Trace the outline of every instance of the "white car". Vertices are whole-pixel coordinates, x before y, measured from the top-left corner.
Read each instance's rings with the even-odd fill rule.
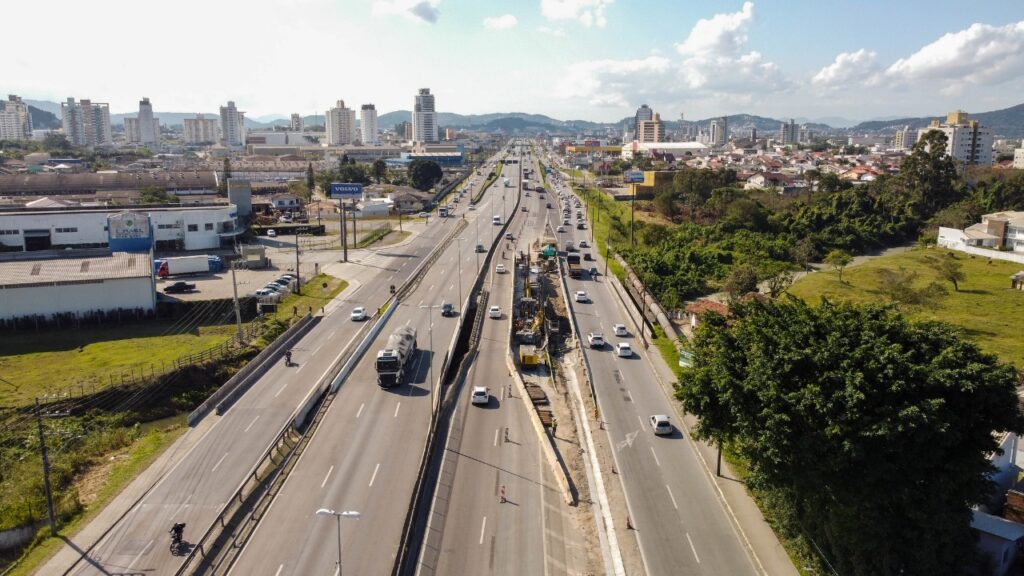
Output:
[[[605,343],[604,339],[603,334],[595,332],[588,333],[588,342],[591,348],[599,349],[604,347]]]
[[[350,315],[351,320],[357,322],[365,320],[367,317],[365,308],[360,306],[353,309]]]
[[[620,323],[613,326],[613,331],[615,335],[621,337],[625,337],[629,336],[628,330],[625,325]]]
[[[490,398],[489,393],[487,388],[483,386],[474,386],[471,395],[471,403],[475,405],[485,405],[489,404]]]
[[[254,296],[259,297],[265,297],[272,296],[278,294],[278,292],[266,288],[262,288],[254,291]]]
[[[275,238],[277,237],[277,233],[276,232],[274,229],[271,229],[267,231],[267,236],[271,238]]]
[[[589,301],[588,292],[580,290],[582,291],[576,291],[574,295],[574,301],[581,303],[585,303]]]
[[[671,435],[673,432],[673,426],[669,421],[669,417],[666,415],[652,415],[650,418],[652,429],[655,435]]]
[[[503,263],[498,263],[495,268],[495,272],[499,274],[503,274],[506,273],[506,269]]]
[[[420,212],[418,215],[419,218],[428,218],[429,216],[430,215],[426,212]]]
[[[566,231],[565,227],[560,225],[556,228],[556,232],[559,233],[563,233]]]
[[[616,347],[617,355],[620,357],[625,357],[627,358],[632,357],[633,353],[630,344],[625,342],[619,342]]]
[[[501,308],[497,305],[493,305],[489,307],[488,316],[493,319],[501,319]]]
[[[469,204],[468,210],[475,211],[476,209],[475,205],[471,204],[470,206]]]

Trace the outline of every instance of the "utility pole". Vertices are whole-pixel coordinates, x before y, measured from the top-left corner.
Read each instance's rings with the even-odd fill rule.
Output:
[[[348,251],[347,244],[345,209],[344,200],[339,199],[340,225],[340,232],[343,251],[343,262],[348,262],[347,251]]]
[[[358,248],[357,230],[357,226],[355,212],[355,201],[352,202],[350,213],[351,211],[352,237],[352,245],[353,249]]]
[[[634,213],[636,190],[636,184],[632,182],[630,186],[631,190],[630,219],[630,242],[631,246],[635,246],[634,237]]]
[[[231,266],[231,270],[233,293],[233,303],[236,320],[239,344],[243,342],[243,332],[240,313],[240,308],[238,296],[237,285],[235,270],[236,267],[234,261]]]
[[[300,265],[300,261],[299,238],[299,230],[300,229],[296,228],[295,237],[295,261],[296,283],[296,293],[301,295],[301,275],[299,269]]]
[[[50,469],[45,436],[42,424],[41,408],[39,404],[38,397],[35,400],[35,409],[40,445],[41,455],[43,470],[44,485],[47,505],[48,518],[50,530],[52,536],[57,536],[57,532],[52,494],[49,474]]]

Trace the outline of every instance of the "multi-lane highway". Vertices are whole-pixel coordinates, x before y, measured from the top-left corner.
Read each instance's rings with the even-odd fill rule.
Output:
[[[274,366],[251,386],[250,390],[222,416],[208,415],[216,420],[212,427],[202,427],[202,437],[192,443],[190,451],[178,458],[151,488],[106,530],[85,530],[82,534],[101,533],[99,541],[78,541],[60,552],[43,569],[43,573],[100,574],[131,572],[172,574],[183,558],[170,553],[168,531],[174,522],[187,522],[186,541],[194,542],[204,533],[300,403],[331,368],[355,336],[359,326],[348,319],[349,306],[340,305],[331,312],[293,347],[296,367]],[[374,267],[365,266],[357,302],[373,311],[389,298],[388,284],[401,284],[436,244],[449,234],[457,219],[436,219],[409,244],[381,251],[373,257]],[[450,256],[459,243],[453,243],[447,254],[433,266],[420,285],[419,298],[406,303],[404,307],[415,306],[420,298],[435,304],[442,291],[454,295],[456,263]],[[489,212],[495,208],[494,195],[488,193],[478,210],[466,212],[471,222],[475,214],[487,214],[487,226],[480,228],[481,241],[493,234]],[[383,426],[375,431],[392,440],[399,451],[404,448],[398,436],[389,434],[381,412],[374,412],[372,422]],[[393,421],[403,421],[418,413],[408,404],[400,415],[395,394],[383,393],[395,399]],[[426,325],[418,319],[425,315],[417,310],[415,320],[422,326],[421,339],[425,348]],[[471,257],[463,265],[467,284],[473,270]],[[448,340],[435,334],[435,346],[442,350]],[[475,238],[472,225],[463,232],[469,241]],[[356,252],[353,257],[366,259],[372,251]],[[414,318],[396,313],[394,317],[412,322]],[[482,186],[484,178],[478,176],[474,191]],[[387,473],[377,482],[387,484]],[[365,374],[357,373],[354,377],[366,379]],[[354,380],[346,389],[357,388]],[[405,402],[415,404],[415,396]],[[97,521],[112,522],[102,516]],[[336,403],[340,410],[345,401]]]
[[[492,217],[513,212],[518,182],[514,171],[501,175],[510,179],[511,187],[504,187],[501,178],[473,210],[464,212],[468,225],[461,233],[464,242],[453,241],[424,275],[417,288],[402,302],[363,359],[338,392],[311,441],[232,568],[231,575],[267,574],[277,576],[297,574],[329,574],[338,563],[339,529],[334,518],[315,515],[319,508],[359,511],[361,519],[342,521],[340,539],[344,571],[354,574],[383,574],[390,571],[399,548],[402,530],[426,441],[431,409],[442,361],[457,326],[457,317],[442,318],[436,308],[444,301],[457,302],[460,292],[468,297],[481,256],[472,249],[478,243],[491,247],[501,226],[492,224]],[[384,348],[389,334],[402,325],[416,328],[419,348],[412,377],[405,384],[389,389],[378,388],[374,363],[376,351]]]
[[[543,454],[522,399],[509,395],[515,391],[508,376],[508,341],[512,313],[509,309],[514,281],[513,253],[504,241],[504,256],[494,259],[505,266],[507,273],[488,272],[489,303],[501,306],[502,318],[485,320],[477,356],[469,371],[454,415],[439,484],[432,507],[429,531],[419,559],[418,574],[556,574],[579,573],[584,543]],[[550,211],[544,207],[548,201],[535,192],[521,200],[524,210],[517,213],[508,229],[514,235],[514,246],[526,251],[536,239],[542,238]],[[488,386],[491,397],[487,405],[471,405],[470,396],[474,386]],[[522,167],[533,167],[539,179],[536,162],[524,155]]]
[[[620,301],[602,276],[593,277],[584,271],[580,279],[567,279],[570,303],[578,323],[583,351],[589,362],[599,407],[622,484],[646,571],[651,575],[685,574],[732,575],[757,574],[751,558],[730,521],[697,457],[694,445],[681,431],[678,421],[672,436],[654,436],[649,418],[656,414],[674,415],[670,400],[657,381],[646,354],[657,354],[656,348],[645,349]],[[559,242],[589,240],[590,230],[569,229],[559,236]],[[602,332],[609,343],[599,349],[588,348],[586,335],[591,332]],[[618,357],[613,346],[620,341],[629,342],[634,352],[632,357]],[[613,326],[618,323],[626,324],[631,331],[627,337],[614,337]],[[566,194],[574,217],[576,212],[575,199],[565,187],[555,187]],[[579,290],[586,291],[590,299],[577,303],[571,294]],[[597,248],[590,248],[596,268],[604,270]]]

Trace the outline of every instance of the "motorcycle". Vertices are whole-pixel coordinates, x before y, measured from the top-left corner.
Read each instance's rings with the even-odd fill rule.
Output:
[[[292,366],[292,355],[291,351],[287,351],[285,354],[285,363],[286,367],[288,367]]]
[[[185,523],[175,523],[170,531],[171,537],[170,551],[173,555],[177,555],[183,543],[183,532],[186,525]]]

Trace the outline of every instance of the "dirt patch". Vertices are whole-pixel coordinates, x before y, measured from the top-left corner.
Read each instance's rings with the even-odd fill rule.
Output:
[[[79,499],[83,507],[87,508],[97,500],[100,492],[108,482],[113,467],[119,462],[128,458],[131,446],[127,446],[101,458],[97,458],[89,468],[73,482],[73,487],[78,491]]]

